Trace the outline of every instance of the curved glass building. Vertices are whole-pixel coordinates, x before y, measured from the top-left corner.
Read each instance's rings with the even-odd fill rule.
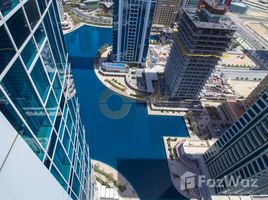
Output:
[[[81,121],[79,111],[79,105],[68,59],[59,17],[56,0],[2,0],[0,4],[0,112],[0,133],[1,137],[0,148],[0,184],[1,190],[0,199],[19,199],[30,199],[35,199],[35,191],[40,189],[43,194],[37,199],[90,199],[91,171],[89,149],[85,139],[85,130]],[[28,146],[34,152],[35,157],[27,150]],[[16,176],[16,182],[11,182],[12,176]],[[41,190],[38,184],[47,186]],[[31,188],[31,192],[27,193],[27,187]],[[12,188],[12,192],[9,191],[9,183]],[[21,196],[20,190],[24,191]],[[24,173],[24,177],[19,176]]]

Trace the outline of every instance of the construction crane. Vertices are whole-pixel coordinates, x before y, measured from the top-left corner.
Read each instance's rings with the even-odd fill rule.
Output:
[[[231,4],[232,0],[200,0],[199,3],[198,7],[198,11],[199,11],[203,8],[204,8],[210,12],[212,14],[224,15],[229,9]]]

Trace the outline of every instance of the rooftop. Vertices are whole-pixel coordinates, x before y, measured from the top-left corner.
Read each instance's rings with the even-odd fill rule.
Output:
[[[196,9],[190,8],[184,8],[184,12],[191,18],[196,27],[203,28],[217,29],[228,30],[236,30],[236,28],[235,24],[230,18],[225,15],[223,15],[221,16],[219,21],[215,22],[205,22],[200,19],[196,13]]]

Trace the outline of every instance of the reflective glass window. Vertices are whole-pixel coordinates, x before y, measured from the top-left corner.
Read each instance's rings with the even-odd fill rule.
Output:
[[[62,62],[60,56],[57,45],[56,37],[53,32],[53,28],[51,24],[51,20],[49,16],[50,15],[45,15],[44,20],[44,25],[46,29],[48,38],[50,43],[51,49],[53,53],[54,58],[56,63],[56,66],[59,72],[60,78],[60,80],[63,80],[63,76],[64,74]],[[58,40],[60,39],[58,38],[57,38]]]
[[[74,175],[73,179],[72,188],[76,195],[79,196],[80,190],[80,184],[78,179],[76,175]]]
[[[24,6],[28,20],[32,29],[34,28],[40,18],[39,12],[37,6],[36,1],[34,0],[28,0],[24,5]]]
[[[63,89],[60,83],[58,76],[56,75],[54,80],[53,87],[56,97],[58,100],[59,101],[62,90]]]
[[[53,59],[52,54],[50,50],[48,42],[46,42],[43,49],[42,48],[41,55],[42,56],[45,66],[45,67],[48,73],[50,79],[52,82],[53,76],[54,75],[56,68],[55,70],[55,65]]]
[[[18,59],[11,68],[5,76],[1,83],[9,95],[10,98],[13,102],[18,110],[26,121],[30,128],[44,148],[46,147],[47,143],[52,127],[44,110],[26,73],[19,59]]]
[[[38,45],[39,48],[42,44],[45,38],[45,32],[42,24],[42,22],[36,30],[34,34],[34,37]]]
[[[63,120],[62,121],[59,133],[59,138],[61,139],[63,135],[65,128],[65,124]]]
[[[41,14],[45,11],[46,8],[46,4],[45,0],[37,0]]]
[[[55,146],[57,138],[57,136],[55,132],[53,130],[53,133],[52,133],[48,149],[48,154],[51,158],[52,157],[54,150],[56,146]]]
[[[19,0],[1,0],[0,3],[0,11],[2,12],[3,16],[7,15],[15,6],[19,4]]]
[[[2,27],[1,25],[0,30],[0,74],[8,64],[15,54],[15,50],[9,37],[3,25]]]
[[[66,191],[67,188],[67,184],[56,169],[52,164],[51,171],[51,172],[53,175],[62,186]]]
[[[56,10],[55,10],[53,5],[51,5],[49,9],[50,16],[51,20],[51,25],[53,26],[54,32],[55,35],[57,39],[56,42],[57,42],[60,54],[63,64],[64,68],[66,63],[65,60],[65,53],[63,47],[64,40],[61,37],[60,30],[61,32],[61,26],[60,19],[56,17],[55,12],[56,14]],[[54,3],[56,3],[55,1]]]
[[[15,42],[18,48],[20,48],[23,43],[26,39],[30,33],[30,31],[24,15],[24,14],[21,7],[7,22],[8,27]]]
[[[31,73],[31,76],[38,91],[43,101],[45,101],[46,98],[49,90],[49,82],[46,76],[44,69],[40,60],[41,59],[38,59]]]
[[[62,142],[64,147],[67,152],[68,152],[68,149],[70,141],[70,137],[68,132],[66,128],[64,134],[64,136]]]
[[[67,156],[64,151],[62,146],[58,141],[54,157],[54,162],[57,167],[65,179],[66,180],[68,180],[69,179],[70,167],[71,166]]]
[[[22,137],[30,147],[32,150],[38,157],[41,161],[43,159],[44,153],[42,149],[38,143],[25,125],[19,117],[17,113],[16,113],[14,109],[8,101],[2,92],[0,90],[0,111],[4,114],[7,119],[12,125],[16,130]]]
[[[54,95],[51,89],[50,93],[46,106],[47,111],[52,122],[54,122],[55,116],[57,115],[57,111],[58,105]]]
[[[34,39],[30,39],[29,41],[23,50],[21,54],[23,60],[27,68],[28,68],[28,70],[31,65],[37,53],[37,49],[35,44],[33,40]]]

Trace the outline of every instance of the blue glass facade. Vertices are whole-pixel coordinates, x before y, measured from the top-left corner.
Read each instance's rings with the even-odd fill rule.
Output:
[[[136,63],[138,64],[145,63],[147,55],[149,44],[150,31],[151,29],[156,1],[154,0],[120,0],[114,2],[113,13],[113,61],[118,62]]]
[[[81,121],[79,113],[79,105],[71,73],[60,23],[56,0],[30,0],[26,1],[12,0],[5,0],[0,2],[0,110],[5,116],[46,167],[73,199],[90,199],[91,169],[89,153],[89,149],[85,139],[85,130]]]
[[[266,88],[256,101],[246,111],[238,120],[227,129],[224,133],[206,152],[203,156],[209,171],[212,178],[220,179],[225,178],[230,179],[235,177],[235,180],[242,179],[257,179],[257,183],[258,187],[246,187],[231,185],[215,188],[216,192],[223,195],[225,193],[237,195],[237,194],[252,195],[267,194],[268,186],[267,176],[268,168],[268,93],[268,89]]]

